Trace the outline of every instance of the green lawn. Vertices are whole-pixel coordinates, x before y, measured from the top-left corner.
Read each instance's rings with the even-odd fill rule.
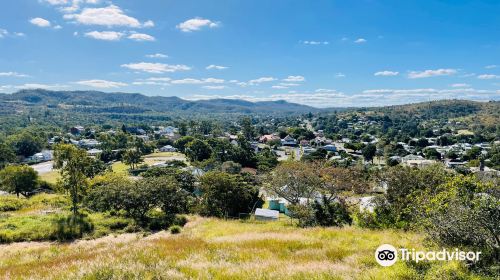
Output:
[[[61,177],[59,172],[57,171],[59,170],[55,170],[39,175],[40,179],[47,182],[52,184],[56,184],[58,179],[62,178]]]

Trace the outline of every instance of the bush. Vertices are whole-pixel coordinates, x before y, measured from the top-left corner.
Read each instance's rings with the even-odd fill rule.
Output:
[[[11,211],[16,211],[28,206],[28,202],[26,199],[20,198],[13,196],[0,196],[0,212]]]
[[[172,226],[171,225],[170,230],[171,234],[179,234],[181,231],[181,227],[176,225]]]
[[[73,214],[67,215],[69,216],[59,218],[55,222],[57,226],[56,236],[59,241],[72,240],[72,239],[81,238],[84,234],[92,232],[94,228],[94,226],[91,222],[86,215],[80,214],[75,215]]]
[[[188,221],[187,217],[183,215],[177,215],[174,220],[173,223],[173,225],[177,225],[183,227]]]

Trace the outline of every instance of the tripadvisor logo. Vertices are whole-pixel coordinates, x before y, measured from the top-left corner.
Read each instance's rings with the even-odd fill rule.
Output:
[[[478,262],[481,252],[464,251],[460,251],[457,249],[449,251],[451,250],[444,249],[439,251],[418,251],[414,249],[409,249],[403,248],[397,249],[393,246],[389,244],[384,244],[376,248],[375,255],[376,262],[385,267],[392,266],[398,259],[398,254],[401,261],[414,261],[417,263],[421,261],[451,261],[455,260],[462,261],[469,261]]]

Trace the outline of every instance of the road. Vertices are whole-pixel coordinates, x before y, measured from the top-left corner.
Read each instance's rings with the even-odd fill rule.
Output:
[[[37,164],[31,165],[32,168],[40,174],[44,174],[53,171],[53,161],[48,161],[46,162],[39,163]]]

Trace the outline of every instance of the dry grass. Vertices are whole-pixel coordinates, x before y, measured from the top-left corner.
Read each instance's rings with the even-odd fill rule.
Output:
[[[251,222],[229,221],[191,217],[191,221],[186,225],[181,234],[175,235],[163,232],[144,237],[138,234],[130,234],[106,237],[90,241],[80,241],[68,244],[42,243],[28,243],[5,245],[0,248],[0,279],[7,279],[412,279],[425,277],[421,269],[410,264],[400,263],[388,268],[378,267],[373,256],[374,250],[383,243],[413,248],[422,248],[422,237],[417,234],[394,231],[373,231],[350,227],[340,229],[336,228],[326,228],[298,229],[285,222]],[[425,278],[440,279],[450,275],[449,279],[469,276],[461,265],[456,263],[427,266]]]

